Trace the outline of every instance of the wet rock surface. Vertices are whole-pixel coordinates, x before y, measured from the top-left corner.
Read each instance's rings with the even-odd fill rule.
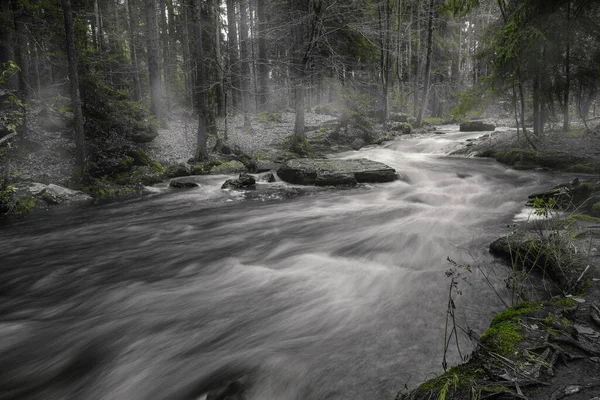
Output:
[[[465,132],[490,131],[494,131],[496,127],[495,126],[494,124],[490,124],[479,121],[467,121],[469,122],[464,122],[460,124],[460,131]]]
[[[169,186],[175,188],[188,188],[199,187],[200,185],[198,182],[198,178],[193,176],[187,176],[185,177],[180,177],[171,179]]]
[[[278,176],[283,180],[289,183],[303,185],[353,185],[360,183],[390,182],[399,179],[394,169],[384,164],[366,159],[345,160],[343,159],[292,159],[284,163],[277,172]]]

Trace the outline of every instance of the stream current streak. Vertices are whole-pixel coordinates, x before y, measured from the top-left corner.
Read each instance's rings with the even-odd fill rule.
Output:
[[[278,193],[258,190],[250,198],[218,189],[226,176],[208,177],[204,187],[184,192],[168,192],[125,203],[54,212],[40,218],[13,223],[0,229],[0,399],[202,399],[205,391],[239,377],[247,384],[248,399],[390,399],[406,384],[413,388],[431,371],[440,372],[449,281],[444,273],[450,266],[446,259],[473,264],[472,256],[488,273],[493,261],[487,253],[487,244],[506,232],[506,225],[522,208],[525,196],[560,179],[546,174],[514,171],[488,160],[443,157],[444,153],[468,136],[448,128],[448,135],[390,142],[383,146],[341,155],[348,158],[366,157],[392,166],[407,179],[348,190],[283,188],[301,194],[280,199]],[[456,297],[461,323],[481,332],[501,306],[475,269],[468,277],[471,286],[461,283],[464,294]],[[497,266],[497,286],[502,287],[503,269]],[[452,352],[451,361],[458,362],[456,351]]]

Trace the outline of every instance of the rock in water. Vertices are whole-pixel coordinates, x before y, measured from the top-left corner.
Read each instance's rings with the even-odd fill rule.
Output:
[[[282,165],[277,172],[280,178],[289,183],[303,185],[353,185],[357,183],[378,182],[389,182],[398,179],[394,169],[384,164],[366,159],[355,159],[351,160],[337,159],[291,159]]]
[[[53,184],[49,184],[44,192],[43,196],[49,203],[60,204],[67,202],[82,202],[91,201],[92,197],[82,192],[66,188]]]
[[[245,173],[241,173],[238,179],[229,179],[222,185],[221,189],[254,189],[256,182],[254,178],[250,175]]]
[[[170,187],[179,188],[191,188],[200,186],[201,185],[197,182],[197,178],[194,176],[188,176],[184,177],[180,177],[172,179],[169,184]]]
[[[465,132],[490,131],[494,131],[495,129],[495,125],[491,124],[486,124],[480,121],[467,121],[469,122],[464,122],[460,124],[460,131]]]
[[[263,174],[259,177],[259,181],[271,183],[276,182],[276,179],[273,173],[271,172],[267,172]]]

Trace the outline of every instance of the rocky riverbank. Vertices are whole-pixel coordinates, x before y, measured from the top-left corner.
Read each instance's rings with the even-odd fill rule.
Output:
[[[210,136],[208,142],[211,152],[208,160],[201,162],[194,161],[196,123],[193,117],[182,111],[166,127],[159,129],[157,137],[152,142],[114,152],[122,157],[102,161],[105,175],[95,177],[84,187],[77,187],[72,180],[73,163],[71,138],[45,130],[35,124],[27,140],[19,144],[11,161],[10,184],[2,194],[2,204],[8,204],[4,213],[23,215],[33,210],[41,210],[67,204],[122,198],[144,194],[144,187],[175,178],[198,175],[276,172],[284,167],[286,161],[300,157],[286,145],[293,130],[294,114],[290,113],[256,115],[247,127],[241,115],[219,121],[218,137]],[[393,139],[399,135],[411,133],[412,128],[404,115],[386,129],[381,126],[360,126],[332,115],[308,113],[306,119],[307,153],[300,156],[315,159],[314,163],[332,153],[351,150]],[[386,166],[375,166],[372,171],[364,164],[358,172],[354,166],[342,167],[353,162],[338,162],[335,171],[320,171],[318,182],[299,182],[323,185],[352,185],[358,182],[378,182],[396,179],[395,172]],[[78,189],[77,196],[52,196],[48,190],[38,188],[51,184],[63,191]],[[251,186],[229,185],[233,189],[249,189]],[[172,187],[179,188],[194,186],[175,183]],[[306,167],[301,173],[311,175]],[[286,173],[289,169],[281,170],[285,180]]]

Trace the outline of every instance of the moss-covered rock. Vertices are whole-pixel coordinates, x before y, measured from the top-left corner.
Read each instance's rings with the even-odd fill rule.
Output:
[[[495,131],[495,125],[491,124],[487,124],[480,121],[468,121],[460,124],[460,131],[465,132],[489,131]]]
[[[235,160],[225,162],[218,165],[213,166],[210,171],[211,174],[227,174],[245,172],[246,168],[242,162]]]
[[[192,168],[189,164],[182,162],[171,164],[165,168],[165,174],[168,178],[172,178],[192,175]]]

